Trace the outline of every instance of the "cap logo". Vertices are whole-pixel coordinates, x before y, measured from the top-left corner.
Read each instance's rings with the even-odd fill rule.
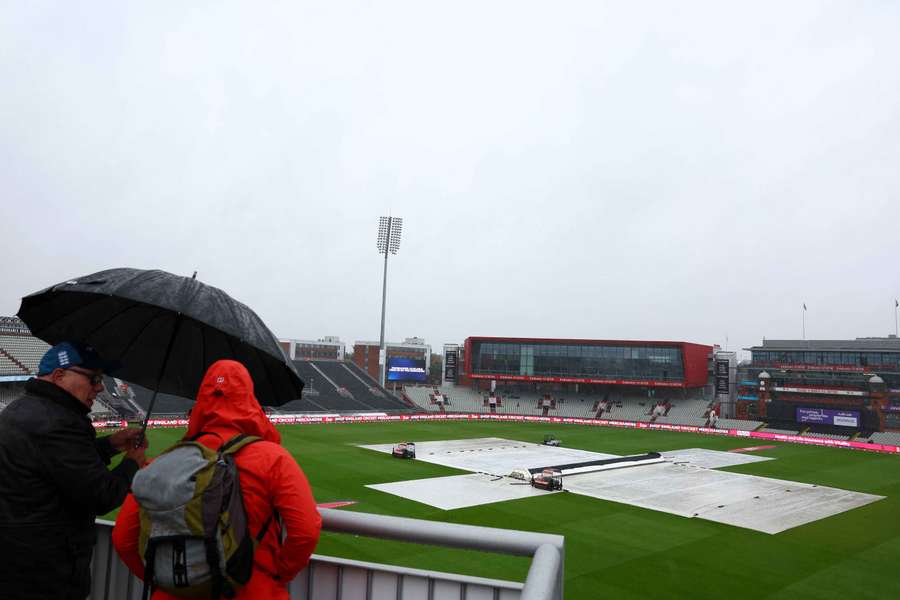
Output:
[[[70,362],[67,350],[65,350],[58,352],[58,360],[61,367],[65,367],[69,366],[69,362]]]
[[[225,382],[225,378],[222,376],[220,376],[216,378],[216,383],[223,383]]]

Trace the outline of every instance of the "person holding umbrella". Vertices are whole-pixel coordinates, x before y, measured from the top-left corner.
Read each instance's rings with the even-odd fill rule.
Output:
[[[9,600],[70,599],[84,600],[90,590],[90,564],[95,540],[94,519],[122,504],[134,475],[145,462],[146,443],[136,444],[141,430],[125,429],[98,439],[88,416],[94,399],[103,388],[103,374],[115,370],[116,364],[102,359],[91,346],[63,341],[48,350],[41,360],[37,376],[26,383],[24,394],[12,402],[0,415],[0,587],[3,597]],[[126,455],[116,468],[108,470],[111,457],[123,451]]]

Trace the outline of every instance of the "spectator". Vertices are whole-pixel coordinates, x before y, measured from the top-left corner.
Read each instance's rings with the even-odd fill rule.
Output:
[[[95,397],[103,388],[103,373],[113,370],[116,365],[101,359],[91,347],[63,341],[47,351],[40,362],[37,376],[26,383],[24,394],[12,402],[0,416],[0,550],[0,593],[5,600],[71,599],[83,600],[90,592],[90,564],[95,541],[94,518],[119,506],[125,498],[133,476],[144,463],[145,442],[135,448],[140,429],[126,429],[98,439],[88,416]],[[107,468],[113,455],[124,451],[126,457],[112,471]]]
[[[203,432],[198,441],[215,450],[226,441],[240,434],[259,436],[264,440],[242,448],[235,456],[250,530],[254,537],[263,530],[264,525],[276,511],[279,518],[274,520],[255,550],[252,576],[249,582],[237,591],[236,599],[261,599],[288,600],[287,584],[306,566],[318,541],[321,522],[311,490],[305,476],[294,459],[280,444],[280,435],[265,415],[253,393],[253,384],[247,369],[235,361],[224,360],[214,363],[208,370],[201,385],[185,438],[191,438]],[[113,544],[122,559],[132,572],[143,579],[144,566],[139,553],[140,522],[138,504],[130,493],[118,516],[113,532]],[[153,595],[154,600],[176,598],[158,589]]]

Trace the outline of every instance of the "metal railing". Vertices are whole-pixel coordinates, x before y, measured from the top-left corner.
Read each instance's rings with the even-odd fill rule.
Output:
[[[320,508],[325,531],[415,543],[533,557],[525,583],[497,580],[314,555],[308,566],[288,587],[293,600],[446,600],[563,600],[564,537],[556,535],[464,525]],[[97,520],[98,541],[93,560],[93,582],[91,600],[139,600],[143,583],[131,574],[117,556],[111,544],[112,522]]]

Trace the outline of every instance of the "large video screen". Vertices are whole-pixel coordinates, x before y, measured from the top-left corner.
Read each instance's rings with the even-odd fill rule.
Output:
[[[400,381],[423,382],[427,381],[428,374],[426,370],[426,360],[396,357],[388,358],[388,362],[387,381]]]
[[[799,422],[831,425],[851,427],[859,427],[860,411],[846,411],[815,408],[808,408],[798,407],[796,410],[796,420]]]

